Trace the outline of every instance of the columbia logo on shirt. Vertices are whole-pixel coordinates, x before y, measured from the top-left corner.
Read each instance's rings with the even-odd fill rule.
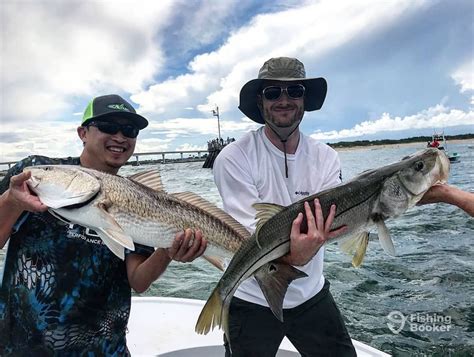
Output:
[[[309,192],[305,191],[295,191],[295,195],[308,196],[309,194]]]

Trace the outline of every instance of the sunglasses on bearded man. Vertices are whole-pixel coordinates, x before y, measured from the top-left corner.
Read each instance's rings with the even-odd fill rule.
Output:
[[[303,98],[305,91],[305,87],[301,84],[297,84],[295,85],[290,85],[285,88],[278,86],[269,86],[263,89],[262,93],[265,99],[270,101],[274,101],[279,100],[281,96],[284,91],[290,99],[299,99]]]
[[[133,125],[129,124],[121,124],[113,122],[99,121],[93,121],[86,125],[89,126],[93,126],[98,128],[98,130],[104,133],[114,135],[120,131],[125,137],[130,138],[136,138],[139,133],[139,129]]]

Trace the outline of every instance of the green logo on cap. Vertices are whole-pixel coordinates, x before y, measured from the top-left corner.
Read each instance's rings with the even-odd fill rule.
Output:
[[[125,111],[130,112],[130,110],[123,104],[111,104],[106,107],[117,110]]]

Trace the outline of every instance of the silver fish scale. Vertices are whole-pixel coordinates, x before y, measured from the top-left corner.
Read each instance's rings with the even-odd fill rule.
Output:
[[[164,192],[159,192],[121,177],[95,172],[96,177],[100,178],[102,191],[98,202],[104,203],[108,211],[126,232],[131,235],[135,242],[156,247],[169,247],[176,233],[187,228],[195,228],[201,230],[203,234],[210,244],[231,252],[237,251],[244,239],[233,231],[228,225],[202,210],[174,197]]]

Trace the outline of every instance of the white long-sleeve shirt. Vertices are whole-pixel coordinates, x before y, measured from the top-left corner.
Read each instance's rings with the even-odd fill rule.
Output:
[[[256,211],[251,205],[258,202],[279,204],[287,206],[310,195],[340,184],[340,164],[337,152],[328,146],[302,134],[295,154],[287,154],[288,170],[288,178],[285,177],[285,170],[284,153],[272,144],[262,128],[248,133],[238,140],[226,146],[217,157],[213,169],[215,182],[222,198],[224,210],[242,224],[251,232],[255,231],[256,223],[255,217]],[[296,267],[306,273],[308,277],[297,279],[290,284],[283,303],[283,308],[291,308],[299,305],[316,295],[322,288],[324,284],[323,267],[324,249],[322,247],[318,252],[306,265]],[[260,305],[268,306],[265,298],[255,279],[251,277],[242,283],[236,292],[234,296]]]

